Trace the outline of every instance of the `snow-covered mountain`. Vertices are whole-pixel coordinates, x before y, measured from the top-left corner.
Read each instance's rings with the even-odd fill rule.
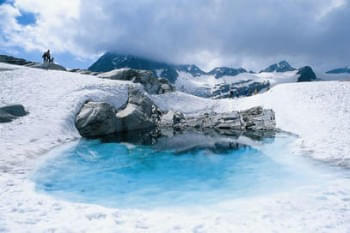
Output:
[[[179,65],[175,66],[175,68],[178,72],[180,71],[184,72],[189,73],[194,77],[197,77],[205,74],[207,73],[202,70],[197,66],[192,64],[193,65]]]
[[[326,73],[331,74],[337,74],[350,73],[350,66],[348,66],[346,67],[333,69],[326,72]]]
[[[217,78],[220,78],[224,76],[235,76],[241,73],[245,73],[248,71],[243,68],[236,68],[238,69],[227,67],[219,67],[215,68],[207,73],[210,75],[214,75],[216,79]]]
[[[171,82],[175,82],[178,76],[177,72],[174,65],[172,65],[162,62],[160,62],[145,58],[131,55],[126,55],[108,52],[102,56],[93,64],[88,68],[90,71],[97,72],[106,72],[110,71],[114,69],[127,68],[150,70],[159,76],[167,79]]]
[[[273,64],[266,68],[261,71],[260,72],[260,73],[265,72],[284,72],[293,71],[297,69],[293,67],[286,61],[281,61],[281,62],[274,64]]]
[[[111,52],[107,52],[102,56],[93,64],[88,68],[90,71],[97,72],[105,72],[110,71],[114,69],[127,68],[139,69],[150,70],[154,72],[157,76],[168,79],[170,82],[175,83],[180,73],[184,73],[189,74],[193,77],[197,77],[205,75],[212,75],[216,78],[220,78],[226,76],[235,76],[239,74],[248,72],[243,68],[239,68],[237,69],[229,67],[219,67],[215,68],[209,72],[205,72],[195,65],[183,64],[179,65],[171,64],[164,62],[155,61],[151,59],[147,58],[130,55],[125,55]]]

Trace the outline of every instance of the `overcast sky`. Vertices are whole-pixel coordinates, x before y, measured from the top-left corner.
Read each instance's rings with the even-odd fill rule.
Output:
[[[147,57],[171,63],[194,63],[206,70],[218,66],[244,67],[250,69],[259,70],[270,64],[286,59],[294,66],[310,65],[322,71],[350,64],[350,0],[151,0],[5,0],[0,0],[0,53],[6,53],[40,60],[40,53],[50,47],[58,61],[69,67],[80,66],[87,67],[104,51],[114,51]]]

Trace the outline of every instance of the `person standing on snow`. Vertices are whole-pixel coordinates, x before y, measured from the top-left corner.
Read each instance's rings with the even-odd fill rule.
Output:
[[[47,50],[42,56],[44,64],[45,63],[49,63],[51,59],[50,50]]]

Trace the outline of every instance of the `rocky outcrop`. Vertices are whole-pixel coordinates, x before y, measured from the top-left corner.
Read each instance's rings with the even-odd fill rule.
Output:
[[[252,130],[256,131],[263,130],[274,130],[276,126],[275,115],[275,113],[270,109],[264,109],[261,107],[256,107],[240,112],[241,117],[243,121],[244,128],[247,130]]]
[[[171,125],[176,130],[184,130],[190,128],[194,128],[203,130],[208,129],[214,129],[224,134],[234,134],[240,131],[271,131],[275,130],[276,124],[275,119],[275,115],[273,111],[269,109],[264,109],[261,107],[255,107],[242,112],[235,111],[227,113],[206,113],[199,116],[194,116],[184,117],[181,113],[171,112],[163,115],[161,122],[162,126],[167,126]],[[173,116],[173,120],[174,121],[170,122],[171,114]]]
[[[143,132],[152,130],[156,132],[163,129],[170,129],[180,132],[188,130],[194,130],[202,132],[214,131],[222,135],[237,135],[243,132],[258,136],[270,131],[275,131],[276,124],[274,111],[267,109],[260,107],[255,107],[242,112],[235,111],[224,113],[209,113],[187,116],[183,113],[170,111],[163,114],[149,97],[142,90],[135,88],[129,88],[128,97],[128,101],[120,109],[116,109],[112,106],[106,103],[96,102],[86,102],[76,116],[76,127],[82,136],[90,138],[101,137],[109,135],[121,135],[126,134],[131,135],[131,132]],[[152,135],[157,135],[157,133],[152,133]]]
[[[81,136],[88,138],[92,138],[99,137],[115,133],[121,130],[121,124],[119,120],[115,117],[116,111],[114,107],[106,103],[98,102],[86,102],[82,107],[80,111],[76,117],[75,124]]]
[[[57,70],[66,71],[66,68],[60,65],[53,63],[40,63],[36,62],[28,61],[24,59],[14,57],[5,55],[0,55],[0,62],[16,65],[21,65],[33,68],[45,69],[50,70]]]
[[[9,122],[18,118],[24,116],[28,114],[25,110],[24,106],[22,105],[7,105],[9,106],[0,107],[0,123],[4,123]]]
[[[81,135],[88,138],[94,138],[101,137],[113,134],[122,133],[133,131],[147,130],[156,128],[160,119],[161,113],[156,105],[145,95],[138,89],[130,88],[129,91],[128,102],[121,109],[117,109],[106,103],[89,101],[83,105],[76,117],[75,122],[76,127]]]
[[[149,94],[163,94],[165,93],[174,91],[175,89],[168,81],[168,80],[160,78],[157,78],[152,71],[144,70],[139,70],[127,68],[123,68],[125,69],[120,69],[109,71],[111,72],[102,73],[98,75],[99,78],[117,80],[131,81],[135,83],[140,83]]]
[[[300,82],[304,82],[315,81],[317,78],[316,74],[314,72],[310,66],[307,66],[300,68],[297,73],[299,76],[297,81]]]

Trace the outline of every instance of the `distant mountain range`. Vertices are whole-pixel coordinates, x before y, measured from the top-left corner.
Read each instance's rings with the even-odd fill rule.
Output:
[[[332,74],[337,74],[346,73],[350,73],[350,67],[348,66],[349,67],[338,68],[328,71],[325,73]]]
[[[248,73],[247,69],[241,68],[223,67],[219,67],[215,68],[208,72],[205,72],[195,65],[190,65],[186,64],[180,65],[169,64],[164,62],[155,61],[151,59],[130,55],[125,55],[111,52],[107,52],[102,56],[92,65],[88,69],[94,72],[105,72],[110,71],[114,69],[127,68],[150,70],[154,72],[154,74],[160,77],[168,79],[170,82],[175,83],[179,75],[179,72],[183,72],[191,74],[194,77],[205,75],[213,75],[216,79],[220,78],[224,76],[234,76],[238,75],[242,73]],[[278,63],[273,64],[259,72],[279,72],[296,71],[297,69],[293,67],[286,61],[282,61]],[[337,72],[338,70],[330,71],[331,72]],[[346,71],[350,72],[349,67]],[[249,71],[250,74],[255,72]]]
[[[145,58],[136,56],[128,55],[124,55],[116,53],[107,52],[102,56],[92,65],[88,69],[94,72],[105,72],[110,71],[114,69],[127,68],[141,69],[150,70],[154,72],[157,76],[161,77],[166,78],[171,82],[175,82],[180,72],[185,72],[191,74],[194,78],[203,75],[213,75],[217,78],[220,78],[224,76],[235,76],[241,73],[245,73],[248,71],[240,67],[238,69],[227,67],[219,67],[215,68],[209,72],[205,72],[195,65],[190,65],[186,64],[180,65],[169,64],[164,62],[160,62]]]

